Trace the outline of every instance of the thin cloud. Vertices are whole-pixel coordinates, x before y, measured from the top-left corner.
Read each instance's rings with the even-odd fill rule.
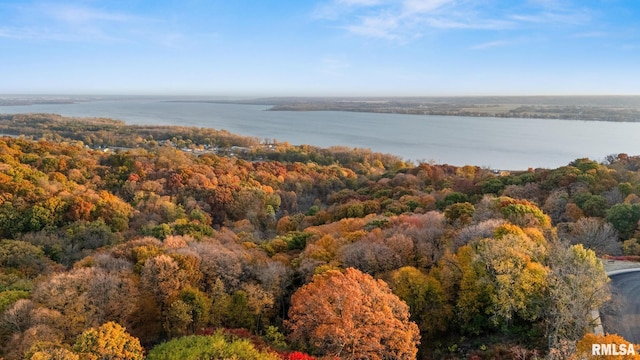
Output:
[[[402,6],[405,11],[405,13],[412,14],[427,13],[435,10],[447,4],[452,2],[452,0],[406,0],[402,2]]]
[[[322,65],[321,72],[325,74],[334,76],[341,75],[343,70],[349,68],[350,64],[347,62],[338,58],[332,57],[326,57],[322,59]]]
[[[586,23],[590,20],[590,16],[586,12],[577,11],[575,12],[545,12],[534,14],[515,14],[510,16],[510,18],[516,21],[525,23],[571,25],[577,25]]]
[[[611,33],[607,32],[599,31],[588,31],[590,32],[585,32],[573,34],[572,37],[575,38],[603,38],[611,36]]]
[[[351,33],[364,36],[391,39],[396,39],[399,35],[395,33],[399,26],[397,17],[380,15],[380,16],[361,17],[357,24],[350,25],[343,27]]]
[[[81,42],[90,37],[101,37],[103,40],[109,38],[104,35],[99,35],[89,29],[85,33],[81,34],[70,32],[66,32],[51,28],[52,27],[5,27],[0,30],[0,38],[15,40],[52,41],[71,42]]]
[[[392,40],[406,40],[418,37],[423,33],[436,30],[512,30],[546,24],[569,26],[577,26],[587,24],[591,19],[590,13],[582,8],[575,8],[554,0],[532,0],[522,3],[514,3],[500,7],[495,5],[491,7],[484,6],[472,1],[448,0],[333,0],[324,3],[317,9],[321,9],[319,18],[340,23],[337,27],[343,29],[354,35]]]
[[[126,13],[88,7],[80,5],[54,5],[46,4],[39,7],[43,16],[49,18],[58,24],[58,28],[65,31],[66,37],[71,41],[85,40],[90,41],[113,42],[130,42],[131,38],[131,34],[141,27],[152,22],[154,20],[132,15]]]
[[[324,14],[330,14],[332,18],[338,18],[342,15],[348,15],[357,11],[357,15],[347,19],[347,24],[340,27],[353,34],[369,37],[392,39],[403,39],[413,37],[420,33],[415,28],[417,24],[423,21],[422,17],[434,12],[446,5],[453,2],[453,0],[404,0],[400,1],[366,0],[335,0],[322,8]]]
[[[424,21],[431,27],[437,29],[460,29],[483,30],[502,30],[512,28],[516,25],[512,21],[489,19],[478,19],[471,21],[467,21],[456,19],[441,17],[429,18]]]
[[[79,6],[65,5],[67,6],[58,6],[44,5],[42,8],[44,14],[54,19],[65,23],[74,24],[78,24],[89,23],[98,21],[123,23],[137,21],[141,20],[141,18],[123,13],[95,9]]]
[[[152,18],[134,15],[119,11],[114,11],[78,4],[33,3],[29,5],[20,5],[5,9],[10,15],[6,18],[11,19],[0,30],[0,38],[17,40],[95,43],[122,43],[151,42],[168,47],[174,47],[179,34],[175,33],[168,34],[158,26],[163,22]]]
[[[15,29],[4,27],[5,28],[0,28],[0,38],[15,39],[24,39],[25,37],[25,33],[23,32],[15,31]]]
[[[473,50],[482,50],[501,47],[507,46],[513,43],[510,43],[512,42],[501,40],[497,40],[499,41],[494,41],[482,43],[475,45],[470,48]]]
[[[380,0],[337,0],[336,3],[341,4],[349,6],[371,6],[378,5],[383,2]]]
[[[479,17],[472,9],[459,4],[456,0],[336,0],[323,4],[319,13],[327,20],[341,21],[345,24],[338,27],[346,30],[350,33],[361,36],[404,41],[418,37],[425,31],[432,29],[501,29],[511,27],[510,21]]]

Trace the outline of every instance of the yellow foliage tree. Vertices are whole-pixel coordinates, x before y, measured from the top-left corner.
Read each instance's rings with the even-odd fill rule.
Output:
[[[143,360],[143,349],[138,339],[127,333],[125,328],[114,322],[108,322],[97,328],[92,328],[85,331],[79,336],[74,346],[74,352],[78,353],[83,360]]]

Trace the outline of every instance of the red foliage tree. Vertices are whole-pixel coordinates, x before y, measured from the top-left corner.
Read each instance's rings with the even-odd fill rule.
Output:
[[[344,359],[415,359],[419,340],[419,331],[417,325],[409,320],[409,310],[407,305],[391,292],[387,284],[350,267],[343,272],[332,270],[315,276],[312,282],[299,289],[293,296],[287,325],[291,330],[290,339],[310,349],[320,355],[337,356]]]

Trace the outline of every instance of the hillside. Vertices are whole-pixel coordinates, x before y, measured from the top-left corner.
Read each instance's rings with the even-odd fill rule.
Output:
[[[589,310],[605,305],[611,294],[598,255],[640,255],[640,156],[610,155],[604,164],[580,158],[561,168],[497,174],[476,166],[457,167],[427,163],[411,164],[392,155],[342,147],[323,149],[274,141],[267,143],[212,129],[131,126],[109,119],[75,119],[39,114],[0,116],[0,133],[11,136],[0,137],[0,357],[7,359],[105,356],[129,350],[130,358],[166,358],[164,354],[189,358],[180,348],[211,349],[243,358],[305,359],[311,357],[368,358],[527,358],[548,353],[564,359],[592,327]],[[121,345],[101,349],[100,341]]]

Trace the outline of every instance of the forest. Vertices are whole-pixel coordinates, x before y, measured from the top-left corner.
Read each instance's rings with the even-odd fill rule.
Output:
[[[594,321],[589,311],[609,306],[611,292],[601,259],[606,256],[640,257],[640,157],[618,154],[607,156],[604,163],[579,158],[560,168],[499,173],[481,167],[407,162],[392,155],[345,147],[323,148],[239,136],[220,130],[177,127],[140,127],[109,119],[77,119],[45,114],[0,115],[0,170],[0,359],[7,359],[544,359],[578,359],[590,354],[592,343],[626,341],[614,335],[593,335]]]

